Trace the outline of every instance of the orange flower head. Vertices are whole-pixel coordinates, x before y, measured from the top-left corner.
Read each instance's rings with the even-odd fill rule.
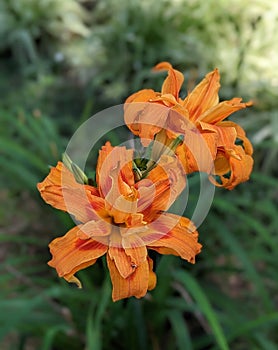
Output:
[[[176,148],[176,153],[183,165],[184,170],[187,174],[198,171],[208,172],[212,181],[218,186],[222,186],[228,189],[232,189],[240,183],[248,180],[253,167],[252,146],[243,129],[237,124],[224,120],[231,114],[252,105],[251,101],[244,104],[240,98],[233,98],[227,101],[219,102],[220,76],[218,69],[214,70],[206,75],[204,79],[183,99],[178,96],[184,79],[182,73],[174,69],[169,62],[161,62],[153,68],[157,71],[167,70],[168,74],[162,86],[161,93],[150,89],[141,90],[128,97],[125,103],[125,121],[130,130],[142,139],[142,144],[146,146],[157,137],[161,138],[160,133],[166,133],[168,139],[173,139],[182,134],[184,142]]]
[[[158,164],[150,168],[143,178],[136,180],[134,173],[133,151],[122,147],[112,147],[108,141],[99,152],[96,175],[97,187],[77,182],[75,174],[61,162],[51,169],[50,173],[43,182],[38,184],[38,188],[43,199],[49,204],[58,209],[69,212],[77,222],[77,226],[73,227],[66,235],[54,239],[49,245],[52,256],[49,265],[55,268],[59,276],[81,287],[81,283],[75,275],[78,271],[94,264],[99,257],[106,255],[107,262],[111,277],[113,288],[112,297],[114,301],[132,296],[140,298],[156,286],[156,276],[153,270],[153,263],[148,254],[148,249],[154,250],[162,254],[172,254],[177,255],[194,264],[196,254],[200,253],[201,245],[197,242],[198,234],[193,224],[189,219],[165,212],[171,205],[184,188],[185,182],[182,170],[176,157],[166,155],[162,155]]]

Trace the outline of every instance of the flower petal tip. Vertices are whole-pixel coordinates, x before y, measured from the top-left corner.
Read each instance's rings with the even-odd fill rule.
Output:
[[[70,283],[75,283],[78,288],[78,289],[82,289],[82,284],[79,279],[72,275],[70,276],[64,276],[65,280]]]
[[[162,62],[161,62],[154,66],[152,69],[154,71],[168,70],[172,68],[173,68],[171,64],[169,62],[165,61],[164,61]]]

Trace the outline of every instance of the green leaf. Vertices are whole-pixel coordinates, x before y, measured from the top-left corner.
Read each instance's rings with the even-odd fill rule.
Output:
[[[182,313],[177,310],[170,310],[168,313],[169,320],[175,336],[177,347],[180,350],[193,350],[190,334],[187,324]]]
[[[197,309],[203,314],[207,321],[211,329],[211,331],[214,337],[216,342],[221,350],[230,350],[226,339],[225,334],[219,322],[218,317],[215,311],[211,305],[210,302],[206,296],[205,292],[195,279],[186,271],[182,270],[174,271],[174,276],[182,285],[191,296],[195,300],[197,304]]]
[[[45,171],[46,167],[45,163],[36,155],[30,150],[25,149],[24,147],[6,138],[1,138],[0,141],[0,148],[2,153],[11,158],[12,161],[20,160],[21,161],[26,162],[33,166],[38,170]]]
[[[91,306],[89,309],[87,320],[86,329],[86,343],[88,349],[98,350],[102,350],[102,325],[104,314],[108,305],[109,301],[111,301],[111,291],[110,282],[108,278],[104,282],[101,292],[101,299],[92,301]]]
[[[228,337],[229,341],[231,341],[235,339],[241,335],[249,334],[252,332],[256,332],[257,329],[262,329],[262,327],[269,326],[274,323],[275,327],[277,327],[278,321],[278,312],[272,312],[245,323],[239,327],[235,328]]]
[[[60,332],[66,333],[71,330],[69,328],[69,327],[65,325],[59,325],[51,327],[46,331],[46,332],[43,338],[43,340],[42,345],[40,349],[43,350],[51,350],[56,347],[55,346],[54,344],[56,335]]]
[[[215,217],[214,220],[215,225],[218,227],[217,232],[220,236],[221,241],[222,241],[226,244],[241,263],[242,265],[242,269],[245,270],[247,278],[253,281],[253,284],[260,296],[263,301],[266,308],[270,311],[273,307],[271,300],[266,289],[263,281],[260,275],[258,274],[254,265],[250,259],[247,252],[244,250],[236,236],[231,233],[219,219],[219,218]]]

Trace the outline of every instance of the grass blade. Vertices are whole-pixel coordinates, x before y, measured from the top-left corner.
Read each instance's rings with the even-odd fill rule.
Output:
[[[189,350],[193,350],[190,334],[185,320],[181,312],[179,312],[176,310],[171,310],[168,314],[169,319],[176,339],[177,347],[180,350],[185,350],[183,349]]]
[[[202,288],[194,278],[186,271],[182,270],[177,270],[174,274],[175,277],[191,295],[197,303],[200,312],[202,312],[208,322],[216,342],[221,350],[229,350],[228,344],[225,335],[219,322],[217,316],[205,294]]]

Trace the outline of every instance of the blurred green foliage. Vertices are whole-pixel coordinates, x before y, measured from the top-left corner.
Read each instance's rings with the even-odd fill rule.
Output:
[[[273,350],[277,349],[278,299],[278,251],[277,220],[278,198],[278,91],[278,5],[270,0],[211,0],[206,2],[199,0],[148,1],[144,0],[86,0],[0,0],[0,159],[1,163],[0,256],[0,350],[121,349],[197,349]],[[39,198],[35,186],[48,172],[48,166],[56,163],[77,126],[99,110],[123,102],[130,93],[145,87],[159,89],[164,75],[151,73],[152,66],[167,59],[184,73],[189,90],[211,69],[216,66],[220,69],[222,80],[221,98],[230,98],[237,95],[254,101],[254,107],[236,115],[232,119],[244,127],[254,146],[255,167],[251,180],[232,191],[217,190],[213,206],[207,218],[199,229],[203,250],[193,267],[177,258],[154,256],[158,278],[157,288],[141,300],[131,299],[114,303],[110,299],[111,289],[105,262],[101,261],[92,268],[79,272],[85,288],[81,291],[57,278],[56,273],[45,264],[49,259],[47,245],[53,238],[65,233],[72,224],[69,217],[47,207]],[[190,179],[190,204],[198,194],[198,181]],[[115,133],[113,140],[122,139]]]

